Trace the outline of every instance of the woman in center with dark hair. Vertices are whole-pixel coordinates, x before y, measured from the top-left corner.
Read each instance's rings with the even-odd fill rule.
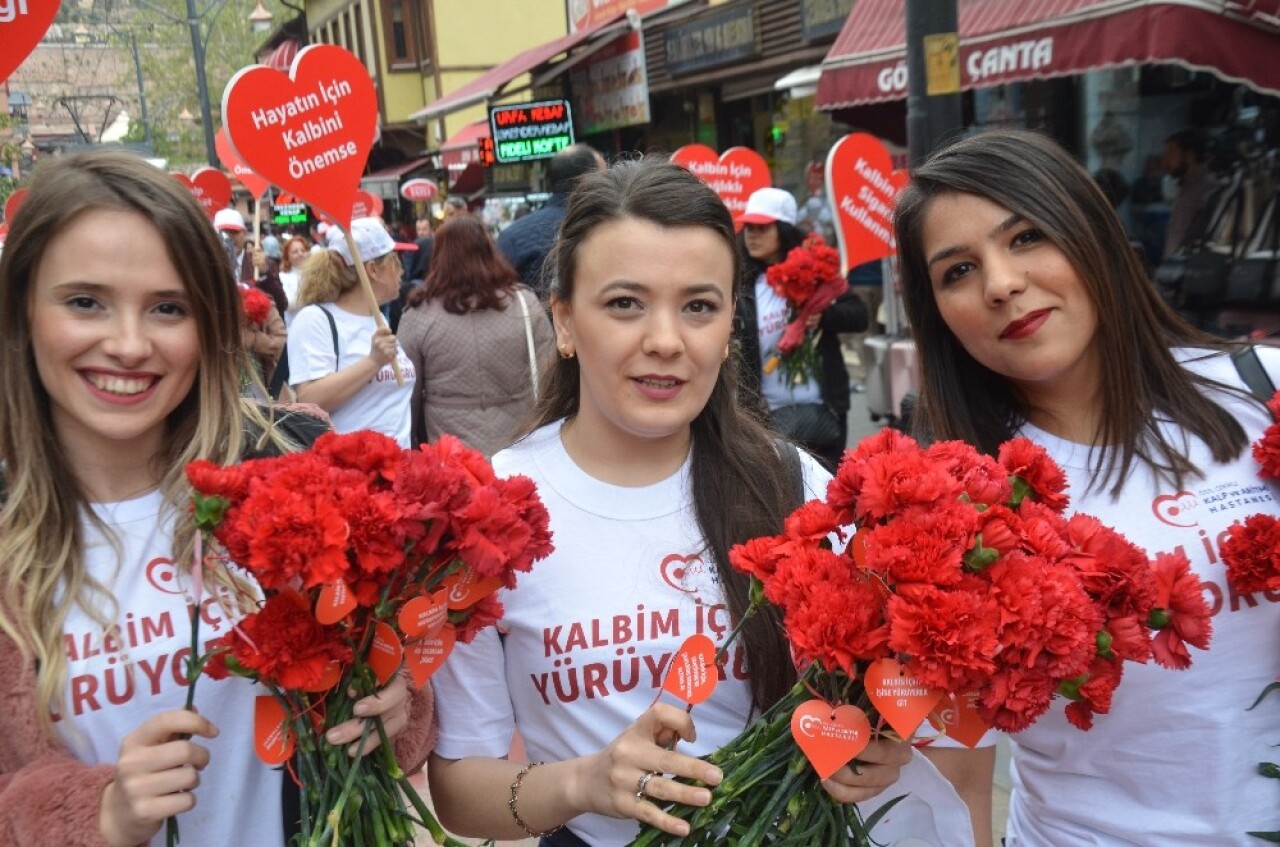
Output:
[[[488,456],[511,443],[533,410],[537,380],[555,358],[552,329],[535,294],[521,283],[517,273],[496,248],[481,219],[466,215],[449,219],[437,230],[430,272],[422,284],[411,292],[399,326],[399,341],[418,372],[412,399],[414,443],[433,441],[448,432]]]
[[[700,629],[720,641],[748,604],[748,578],[729,567],[727,550],[736,543],[781,530],[783,519],[803,500],[821,496],[829,477],[814,460],[784,447],[752,413],[737,403],[736,368],[728,363],[739,267],[732,218],[718,196],[687,170],[666,162],[638,161],[583,176],[571,197],[553,258],[552,311],[560,356],[546,383],[531,432],[492,460],[499,474],[525,474],[536,483],[549,512],[556,552],[501,597],[505,610],[498,627],[457,648],[433,680],[443,732],[431,760],[430,785],[442,822],[458,834],[496,839],[543,838],[543,845],[623,845],[635,837],[639,820],[680,836],[688,833],[687,824],[661,811],[663,802],[708,805],[722,774],[701,757],[728,742],[793,685],[797,676],[777,614],[765,610],[748,620],[713,695],[691,711],[657,699],[665,668],[686,637]],[[943,780],[904,744],[877,739],[823,785],[838,802],[863,802],[903,777]],[[532,764],[504,759],[518,726]],[[955,798],[963,832],[947,844],[971,844],[963,805]],[[672,776],[699,779],[711,788],[677,782]]]

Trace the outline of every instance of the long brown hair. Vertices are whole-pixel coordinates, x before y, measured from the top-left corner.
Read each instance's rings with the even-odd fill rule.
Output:
[[[795,480],[780,455],[776,437],[737,400],[737,364],[729,360],[721,368],[707,404],[692,423],[692,493],[696,516],[734,621],[740,620],[748,604],[749,579],[729,566],[729,547],[757,536],[780,533],[783,520],[797,503]],[[573,300],[577,254],[582,244],[597,227],[612,221],[630,218],[648,221],[664,228],[703,227],[717,234],[734,256],[734,282],[741,273],[732,220],[725,205],[715,193],[685,169],[662,160],[651,159],[619,163],[607,171],[583,175],[573,193],[550,261],[557,274],[551,291],[552,300]],[[794,683],[796,675],[779,617],[772,608],[749,619],[741,635],[750,669],[750,686],[755,707],[763,710],[778,700]],[[577,358],[560,358],[545,378],[534,428],[577,415],[580,398],[580,371]]]
[[[520,280],[518,273],[498,250],[483,223],[475,216],[463,215],[446,220],[436,232],[430,270],[425,280],[410,293],[407,304],[411,307],[436,299],[440,299],[445,310],[453,314],[464,314],[471,311],[494,310],[502,309],[512,289]]]
[[[964,440],[991,454],[1027,419],[1027,408],[1009,381],[972,358],[943,320],[934,297],[924,249],[924,222],[935,198],[957,192],[986,198],[1031,222],[1062,251],[1082,281],[1100,317],[1093,340],[1101,360],[1101,424],[1095,443],[1117,448],[1099,452],[1098,463],[1091,471],[1091,487],[1108,484],[1114,498],[1138,462],[1180,485],[1187,476],[1199,473],[1180,441],[1173,443],[1161,432],[1159,420],[1166,419],[1203,440],[1219,463],[1237,457],[1248,442],[1241,425],[1202,390],[1225,387],[1187,371],[1175,360],[1171,347],[1226,349],[1229,345],[1186,324],[1161,298],[1144,271],[1106,197],[1086,171],[1054,141],[1034,132],[1003,130],[978,134],[942,149],[911,173],[911,183],[899,198],[895,222],[905,305],[921,361],[922,386],[916,414],[921,436]]]
[[[39,264],[50,244],[81,215],[92,210],[119,210],[144,217],[162,237],[171,263],[182,276],[199,344],[199,373],[192,390],[168,416],[163,444],[151,461],[169,514],[175,518],[172,557],[180,569],[189,568],[194,544],[193,524],[180,518],[192,494],[183,473],[186,463],[202,457],[222,464],[243,454],[251,426],[264,435],[272,430],[259,411],[239,397],[240,376],[246,369],[240,334],[242,307],[226,251],[195,198],[172,178],[135,155],[123,152],[88,152],[41,163],[19,214],[15,215],[0,265],[0,381],[6,387],[0,400],[0,459],[3,463],[3,501],[0,505],[0,592],[0,629],[37,668],[36,703],[47,730],[50,708],[61,699],[67,669],[63,630],[69,610],[78,600],[104,627],[114,624],[114,597],[86,573],[81,515],[89,514],[86,495],[51,425],[51,400],[37,372],[28,309]]]

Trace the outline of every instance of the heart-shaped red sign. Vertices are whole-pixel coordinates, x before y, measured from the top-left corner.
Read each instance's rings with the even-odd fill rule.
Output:
[[[36,47],[55,19],[60,5],[59,0],[9,0],[0,6],[0,10],[6,13],[0,21],[0,44],[3,48],[0,52],[0,83],[5,82],[13,71],[20,66]]]
[[[410,639],[434,636],[447,621],[448,609],[444,592],[438,592],[434,594],[415,597],[406,602],[399,613],[398,620],[401,631]]]
[[[408,645],[405,655],[405,662],[417,686],[421,687],[447,659],[455,645],[456,631],[452,625],[445,625],[436,636],[426,638]]]
[[[447,589],[446,604],[450,610],[465,610],[502,586],[501,580],[495,576],[480,576],[468,568],[444,579],[440,586]]]
[[[407,180],[401,187],[400,192],[403,198],[412,201],[425,201],[434,198],[439,192],[438,186],[433,180],[422,178]]]
[[[384,207],[382,198],[363,190],[357,192],[352,212],[352,219],[370,217],[380,217]]]
[[[5,222],[7,223],[12,221],[23,203],[28,192],[27,188],[19,188],[12,192],[6,200],[3,209]]]
[[[270,188],[270,182],[252,171],[238,156],[229,141],[224,130],[220,129],[216,135],[215,148],[220,161],[256,200],[262,198]]]
[[[219,170],[211,167],[206,167],[198,170],[191,178],[192,192],[208,216],[212,219],[217,212],[230,206],[231,198],[231,189],[230,182],[226,174]]]
[[[361,59],[336,45],[310,45],[298,53],[288,75],[261,65],[242,69],[228,83],[222,102],[223,124],[232,147],[243,163],[256,173],[330,215],[343,226],[349,226],[361,178],[377,129],[377,103],[373,82]]]
[[[896,659],[884,658],[870,663],[865,676],[865,687],[868,697],[879,713],[904,740],[910,738],[936,704],[943,694],[942,690],[925,686],[906,673],[902,665]]]
[[[772,186],[772,179],[767,162],[756,152],[744,147],[732,147],[720,155],[707,145],[693,144],[679,148],[672,154],[671,161],[687,168],[714,190],[726,204],[735,219],[744,212],[747,200],[757,189]]]
[[[814,699],[801,704],[791,716],[791,731],[794,739],[811,763],[821,779],[826,779],[857,756],[871,741],[871,728],[866,713],[853,705],[843,705],[833,708],[824,700]]]
[[[837,225],[836,229],[845,272],[861,264],[893,255],[897,250],[893,224],[894,206],[897,194],[908,182],[905,172],[893,171],[891,155],[880,140],[868,133],[854,133],[842,137],[831,149],[826,160],[826,178],[827,196]]]
[[[975,748],[989,729],[979,715],[977,707],[977,692],[970,692],[960,695],[944,695],[937,704],[937,708],[929,714],[929,721],[933,727],[969,748]]]
[[[317,599],[314,614],[318,622],[326,626],[334,624],[344,619],[358,604],[354,595],[346,583],[341,578],[336,581],[324,585]]]
[[[295,747],[295,737],[290,727],[283,705],[272,695],[260,695],[255,698],[254,723],[255,749],[260,759],[270,767],[278,766],[289,760]]]
[[[709,699],[719,680],[719,670],[715,663],[716,645],[707,635],[696,634],[687,638],[672,659],[663,684],[664,689],[692,706]]]
[[[374,672],[379,685],[385,685],[399,668],[403,657],[403,647],[392,627],[382,620],[376,624],[374,636],[367,659],[369,666]]]

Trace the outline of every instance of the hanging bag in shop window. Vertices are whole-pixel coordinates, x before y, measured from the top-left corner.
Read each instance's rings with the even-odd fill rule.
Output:
[[[1242,247],[1242,254],[1232,265],[1228,274],[1224,300],[1227,305],[1260,307],[1280,305],[1280,191],[1272,195],[1250,237]]]

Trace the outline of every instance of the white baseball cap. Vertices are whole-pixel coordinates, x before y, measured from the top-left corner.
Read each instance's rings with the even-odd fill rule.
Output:
[[[388,233],[380,218],[374,217],[366,217],[352,221],[351,232],[362,261],[367,262],[380,258],[393,251],[414,251],[418,249],[416,244],[396,242]],[[355,265],[344,231],[339,226],[330,226],[325,234],[327,248],[338,254],[350,268]]]
[[[214,218],[214,227],[219,231],[246,231],[247,228],[243,216],[236,210],[232,208],[225,208],[216,212]]]
[[[744,213],[736,219],[743,224],[767,224],[782,221],[795,226],[797,218],[797,205],[793,195],[789,191],[770,187],[759,189],[750,195]]]

